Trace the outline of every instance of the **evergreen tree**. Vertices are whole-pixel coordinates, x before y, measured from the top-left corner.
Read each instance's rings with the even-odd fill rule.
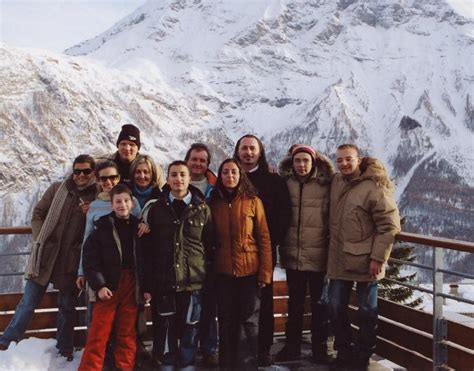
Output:
[[[413,289],[399,285],[386,279],[382,279],[379,288],[379,296],[387,299],[396,302],[412,307],[418,307],[422,302],[422,297],[412,300],[411,299],[413,295]],[[411,284],[415,284],[415,278],[417,274],[416,272],[408,275],[401,275],[400,271],[401,263],[389,262],[386,268],[386,277],[405,283]],[[390,258],[395,258],[401,260],[411,262],[417,257],[413,254],[414,246],[408,245],[403,245],[393,248]]]

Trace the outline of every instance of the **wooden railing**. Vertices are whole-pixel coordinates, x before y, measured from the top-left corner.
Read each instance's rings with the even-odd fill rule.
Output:
[[[378,300],[379,316],[378,339],[376,353],[402,366],[412,369],[433,369],[433,318],[431,314],[380,298]],[[474,326],[471,320],[462,321],[448,316],[444,319],[448,330],[446,337],[443,341],[447,349],[447,367],[458,369],[471,369],[474,364]],[[33,317],[27,336],[33,336],[43,338],[55,337],[57,305],[57,292],[48,292],[44,297]],[[397,236],[397,240],[435,247],[441,247],[445,249],[474,253],[474,244],[470,242],[451,240],[406,233],[402,233]],[[275,334],[284,334],[287,312],[287,291],[286,282],[277,280],[274,284],[274,294]],[[21,298],[21,294],[0,294],[0,332],[2,332],[11,319],[16,306]],[[85,315],[85,306],[79,306],[77,312],[76,344],[83,345],[85,329],[84,323]],[[27,226],[19,228],[0,228],[0,234],[25,234],[30,233]],[[352,296],[350,311],[350,315],[354,328],[357,328],[357,307],[356,300]],[[305,330],[309,330],[311,319],[310,301],[307,297],[304,324]],[[146,312],[148,321],[152,321],[148,306]],[[150,322],[148,328],[148,337],[151,338]]]

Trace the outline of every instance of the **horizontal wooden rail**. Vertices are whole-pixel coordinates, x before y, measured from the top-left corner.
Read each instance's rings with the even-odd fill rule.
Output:
[[[13,234],[11,235],[22,234],[30,234],[33,232],[32,231],[31,227],[27,226],[22,226],[24,227],[0,227],[0,235],[8,235]]]
[[[409,242],[429,246],[447,248],[445,249],[474,253],[474,242],[464,241],[451,239],[440,237],[429,236],[405,232],[401,232],[396,237],[397,241]],[[31,234],[32,231],[30,226],[23,226],[19,227],[0,227],[0,235]]]
[[[409,242],[428,246],[445,248],[451,250],[461,251],[465,252],[474,253],[474,242],[463,241],[445,238],[439,237],[428,236],[412,233],[402,232],[396,236],[397,241]]]

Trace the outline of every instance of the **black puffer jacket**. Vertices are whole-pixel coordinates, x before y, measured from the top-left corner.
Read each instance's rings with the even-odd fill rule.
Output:
[[[169,199],[169,188],[165,186],[163,193],[149,209],[146,221],[150,227],[151,231],[141,242],[144,259],[144,278],[143,287],[144,291],[156,294],[163,294],[172,291],[191,291],[201,289],[206,277],[206,270],[210,264],[213,245],[213,235],[212,220],[209,208],[206,204],[201,193],[195,187],[190,187],[192,198],[191,203],[186,207],[180,219],[176,214]]]
[[[122,267],[122,248],[118,233],[115,227],[115,218],[113,212],[100,218],[94,224],[94,230],[84,243],[83,252],[83,268],[86,279],[93,290],[97,291],[103,287],[106,287],[113,291],[118,288]],[[130,229],[134,236],[138,235],[137,234],[139,220],[131,214],[128,222],[132,225]],[[137,262],[136,238],[133,238],[133,245],[135,264],[133,265],[139,269]]]

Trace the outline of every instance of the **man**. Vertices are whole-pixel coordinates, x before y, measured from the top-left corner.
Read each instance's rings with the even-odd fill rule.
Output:
[[[283,179],[276,174],[270,173],[262,142],[254,135],[246,134],[237,141],[234,152],[234,158],[238,160],[257,192],[263,203],[270,234],[272,246],[273,267],[275,266],[277,258],[277,246],[282,243],[288,227],[291,214],[291,209],[288,191],[287,187]],[[271,284],[263,288],[261,294],[261,304],[259,322],[259,366],[268,366],[272,364],[272,358],[270,354],[270,349],[273,343],[274,324],[273,311],[273,285]]]
[[[185,161],[190,171],[191,179],[190,184],[199,189],[206,199],[209,199],[212,190],[216,183],[217,177],[209,168],[211,160],[211,156],[208,146],[202,143],[193,143],[188,150],[185,157]]]
[[[136,157],[141,146],[140,137],[140,130],[135,126],[130,124],[122,125],[122,128],[117,140],[117,146],[118,150],[110,159],[116,163],[119,169],[119,173],[121,177],[121,182],[129,186],[131,185],[131,179],[130,170],[131,164]]]
[[[288,306],[288,319],[286,324],[285,345],[275,358],[279,361],[290,361],[298,358],[301,353],[302,335],[306,293],[309,285],[312,312],[311,325],[313,359],[315,363],[328,363],[327,342],[329,321],[327,300],[324,294],[326,282],[327,257],[329,242],[329,193],[331,181],[334,174],[334,167],[328,158],[307,145],[292,146],[291,156],[283,161],[279,168],[287,175],[286,180],[291,199],[292,216],[289,229],[284,242],[280,247],[280,262],[282,267],[286,269],[287,282],[289,295]]]
[[[12,340],[17,342],[21,340],[34,313],[50,282],[59,290],[57,325],[57,346],[60,356],[65,356],[69,362],[73,360],[73,352],[74,316],[77,297],[76,281],[85,224],[85,216],[90,202],[94,199],[96,190],[93,172],[95,165],[94,159],[88,155],[80,155],[74,160],[72,173],[65,181],[52,184],[44,194],[34,209],[31,221],[33,245],[27,268],[25,274],[26,282],[24,294],[9,325],[0,339],[0,350],[6,350]]]
[[[384,277],[384,266],[389,257],[395,236],[400,230],[400,219],[398,209],[393,197],[394,187],[383,165],[379,160],[369,157],[360,158],[358,147],[350,143],[339,146],[336,153],[336,162],[339,172],[333,178],[330,195],[330,242],[328,262],[328,277],[330,281],[329,294],[331,319],[335,337],[335,348],[338,352],[334,367],[348,366],[366,368],[376,345],[377,311],[377,281]],[[354,282],[356,283],[359,323],[359,334],[352,348],[352,331],[348,315],[348,304]]]
[[[168,184],[148,212],[147,221],[151,231],[143,239],[143,254],[145,258],[144,283],[144,292],[151,293],[152,297],[153,324],[158,326],[160,331],[154,332],[153,347],[162,348],[164,338],[168,348],[161,361],[166,365],[173,365],[182,368],[194,364],[197,348],[197,337],[201,305],[201,290],[204,283],[213,237],[211,213],[201,193],[193,187],[189,187],[190,177],[189,169],[184,161],[174,161],[169,165],[167,179]]]
[[[217,304],[216,289],[213,275],[208,273],[208,278],[205,283],[202,292],[202,311],[199,331],[200,347],[203,357],[203,362],[206,367],[213,368],[218,366],[218,355],[217,348],[218,344],[217,321]],[[191,178],[190,184],[199,189],[204,196],[207,201],[216,183],[217,177],[209,168],[211,160],[211,156],[208,146],[202,143],[193,143],[188,150],[185,157],[185,161],[190,171]]]

